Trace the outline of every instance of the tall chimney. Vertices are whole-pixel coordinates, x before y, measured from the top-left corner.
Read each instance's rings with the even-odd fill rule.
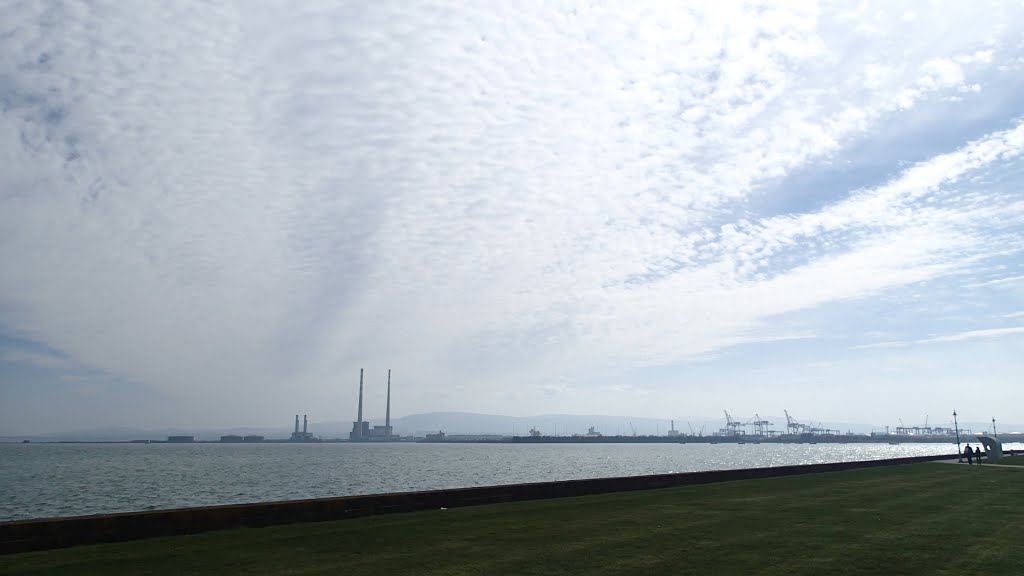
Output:
[[[363,406],[363,370],[361,367],[360,374],[360,384],[358,406],[358,411],[357,422],[358,420],[357,436],[362,437],[363,426],[362,424],[363,418],[362,414]]]
[[[307,415],[303,415],[303,434],[307,434],[308,426]]]
[[[387,394],[386,417],[385,430],[388,435],[390,435],[390,372],[390,368],[388,371]]]
[[[299,428],[299,416],[297,413],[295,416],[295,423],[294,432],[298,434]]]

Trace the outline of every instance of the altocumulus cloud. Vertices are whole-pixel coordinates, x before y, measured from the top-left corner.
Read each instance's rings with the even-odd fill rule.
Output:
[[[995,176],[1020,163],[1024,137],[1017,110],[993,112],[989,129],[960,138],[940,153],[906,164],[897,149],[872,185],[803,191],[812,201],[773,212],[758,209],[758,200],[797,171],[843,165],[846,151],[901,121],[923,122],[935,102],[978,104],[989,82],[1020,74],[1022,8],[1005,2],[890,11],[887,6],[846,10],[812,2],[618,5],[501,3],[171,3],[156,5],[21,2],[6,5],[0,38],[0,326],[109,375],[219,407],[241,394],[260,396],[264,418],[289,396],[339,401],[337,387],[361,366],[402,367],[408,380],[402,403],[410,407],[532,411],[551,390],[586,390],[590,378],[644,367],[674,365],[746,343],[805,340],[836,326],[790,326],[776,318],[841,302],[868,300],[891,289],[975,272],[996,256],[1019,263],[1024,207],[1018,181]],[[592,400],[587,409],[615,411],[615,404]]]

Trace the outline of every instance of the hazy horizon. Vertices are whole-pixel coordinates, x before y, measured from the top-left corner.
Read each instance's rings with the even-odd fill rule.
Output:
[[[182,2],[149,5],[27,2],[7,5],[0,29],[0,396],[0,433],[33,434],[101,426],[223,428],[290,422],[296,412],[339,423],[354,420],[360,368],[366,369],[366,413],[383,414],[387,369],[392,369],[392,417],[429,412],[639,414],[667,420],[679,414],[790,413],[805,420],[946,424],[954,408],[969,420],[1024,421],[1024,137],[1024,5],[1001,2],[838,5],[812,2],[594,5],[577,3],[319,2]]]
[[[606,436],[629,435],[649,436],[656,435],[666,436],[673,422],[679,434],[713,436],[726,426],[723,416],[682,415],[665,420],[633,415],[589,414],[544,414],[522,415],[486,414],[459,412],[434,412],[391,418],[397,436],[422,436],[427,433],[442,431],[450,435],[469,434],[527,435],[530,428],[536,428],[546,435],[563,436],[586,433],[591,427]],[[32,434],[8,434],[0,429],[0,442],[19,442],[23,439],[46,441],[122,441],[142,439],[164,439],[164,435],[179,434],[192,435],[201,440],[210,441],[227,434],[259,434],[271,439],[286,439],[293,430],[293,420],[265,425],[254,424],[231,427],[217,426],[139,428],[118,426],[106,426]],[[953,425],[926,415],[921,419],[890,423],[824,421],[793,418],[801,424],[838,430],[842,433],[866,434],[870,432],[894,432],[898,425],[944,427]],[[315,437],[323,439],[347,438],[352,425],[349,421],[309,418],[308,429]],[[972,434],[992,432],[991,420],[966,420],[961,418],[957,421],[965,439]],[[785,434],[787,421],[783,415],[761,414],[756,419],[771,422],[767,427],[774,434]],[[1024,423],[997,422],[999,435],[1024,433]],[[756,418],[732,414],[736,421],[747,423],[742,429],[749,434],[755,433],[751,422]],[[365,416],[372,425],[384,424],[384,417]]]

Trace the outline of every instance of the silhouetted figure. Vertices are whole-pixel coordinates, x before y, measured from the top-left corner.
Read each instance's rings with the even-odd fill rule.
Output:
[[[967,459],[968,464],[971,465],[973,464],[973,456],[974,452],[969,443],[964,450],[964,454]]]
[[[977,462],[980,466],[982,463],[982,458],[984,454],[984,453],[981,447],[979,445],[979,447],[975,449],[975,455]]]

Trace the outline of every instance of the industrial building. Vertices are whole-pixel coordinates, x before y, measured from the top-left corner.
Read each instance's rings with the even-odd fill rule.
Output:
[[[387,386],[387,393],[386,416],[385,425],[371,427],[369,422],[363,420],[363,379],[364,371],[360,368],[359,394],[357,416],[357,420],[353,422],[352,429],[349,436],[349,440],[357,442],[370,441],[383,441],[398,440],[397,436],[393,435],[393,431],[390,422],[390,381],[391,371],[388,369]]]
[[[308,432],[308,416],[303,414],[302,432],[299,431],[299,416],[295,414],[295,426],[294,431],[290,437],[290,441],[299,442],[310,442],[316,440],[312,433]]]
[[[247,435],[243,436],[237,435],[226,435],[220,437],[220,443],[243,443],[264,442],[265,440],[264,436],[260,435]]]

